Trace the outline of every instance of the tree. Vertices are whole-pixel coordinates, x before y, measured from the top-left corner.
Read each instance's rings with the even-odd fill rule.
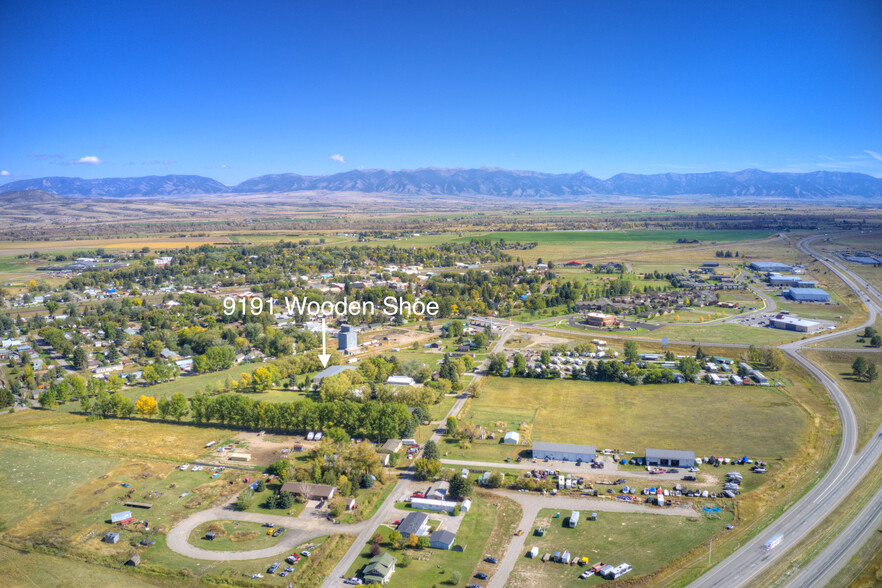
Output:
[[[458,419],[454,416],[449,416],[446,420],[446,434],[449,436],[455,436],[458,431]]]
[[[146,365],[142,371],[142,377],[147,384],[154,384],[160,380],[159,375],[156,369],[153,365]]]
[[[695,359],[699,360],[704,359],[705,355],[703,351],[700,346],[696,349]]]
[[[489,361],[488,372],[494,375],[502,376],[507,368],[507,362],[505,354],[501,353],[494,353],[489,355]]]
[[[436,443],[430,439],[425,444],[423,452],[423,457],[429,460],[440,460],[440,453]]]
[[[86,368],[88,364],[88,354],[84,348],[80,346],[77,346],[73,353],[72,362],[73,367],[77,370],[82,370]]]
[[[504,476],[499,472],[493,472],[489,478],[487,486],[491,488],[499,488],[503,486],[504,482]]]
[[[690,357],[684,357],[679,360],[678,368],[687,380],[692,380],[700,371],[700,367],[697,361]]]
[[[855,378],[863,379],[865,375],[868,368],[867,362],[864,357],[860,356],[855,359],[852,365],[852,372]]]
[[[636,362],[639,358],[638,346],[636,341],[630,340],[626,340],[624,344],[624,358],[632,363]]]
[[[418,480],[427,480],[437,477],[441,469],[441,462],[437,460],[430,460],[423,458],[419,458],[414,463],[414,477]]]
[[[293,467],[289,461],[285,460],[279,460],[272,463],[267,466],[266,471],[268,474],[276,476],[283,482],[288,481],[293,475]]]
[[[149,418],[156,414],[158,408],[158,404],[154,397],[151,396],[141,395],[135,404],[135,410],[141,415]]]
[[[265,480],[262,479],[257,482],[257,485],[255,489],[256,492],[264,492],[267,488]]]
[[[551,354],[549,350],[545,349],[543,349],[540,354],[540,362],[544,365],[549,365],[551,362]]]
[[[450,482],[449,494],[452,499],[460,500],[471,496],[473,489],[473,483],[470,478],[459,476],[454,476]]]
[[[512,369],[515,375],[519,376],[523,376],[526,372],[526,362],[525,358],[521,353],[517,353],[514,357],[513,361],[513,365]]]
[[[171,397],[171,416],[180,422],[189,412],[190,408],[185,395],[180,392],[176,392]]]
[[[450,580],[450,581],[453,585],[457,585],[461,582],[462,578],[462,573],[458,570],[454,570],[451,575]]]
[[[241,492],[233,505],[234,510],[241,511],[245,511],[250,508],[253,502],[254,496],[254,492],[249,488],[247,488]]]
[[[882,347],[882,335],[876,334],[871,338],[870,343],[870,345],[875,348],[877,348]]]
[[[769,348],[764,350],[764,362],[771,371],[778,371],[782,369],[784,365],[784,354],[780,349],[774,348]]]
[[[865,377],[868,382],[874,382],[878,377],[878,370],[876,364],[869,364],[869,365],[865,373]]]
[[[57,400],[55,391],[51,388],[41,393],[38,399],[39,404],[44,408],[54,409],[56,405]]]

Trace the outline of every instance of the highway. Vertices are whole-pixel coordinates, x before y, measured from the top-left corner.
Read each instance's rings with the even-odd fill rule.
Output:
[[[691,584],[692,588],[729,587],[743,586],[760,575],[770,565],[812,532],[853,490],[882,454],[882,425],[875,433],[872,439],[859,453],[855,453],[857,438],[857,423],[851,406],[837,382],[819,367],[802,356],[798,351],[808,344],[862,330],[866,326],[873,325],[882,306],[882,296],[872,288],[868,289],[869,297],[862,292],[865,282],[840,264],[828,260],[810,247],[819,236],[802,240],[796,245],[802,252],[815,257],[841,279],[865,301],[870,318],[861,326],[779,346],[789,357],[798,362],[822,382],[836,405],[842,422],[841,444],[835,461],[822,480],[763,531]],[[806,569],[806,575],[799,586],[814,586],[811,570],[823,570],[824,576],[836,573],[847,560],[843,555],[859,546],[863,528],[859,523],[848,526],[835,542],[823,550]],[[858,520],[866,520],[880,505],[882,494],[878,493],[864,509]],[[763,550],[763,544],[778,533],[785,537],[780,545],[769,551]],[[816,578],[822,572],[814,571]]]

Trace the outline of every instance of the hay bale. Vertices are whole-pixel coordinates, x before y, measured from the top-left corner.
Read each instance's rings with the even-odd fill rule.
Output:
[[[226,536],[227,532],[225,528],[222,524],[218,523],[213,523],[207,527],[206,532],[210,532],[214,533],[216,537],[221,537]]]

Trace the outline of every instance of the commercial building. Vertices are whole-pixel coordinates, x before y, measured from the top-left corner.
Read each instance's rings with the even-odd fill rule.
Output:
[[[532,457],[538,459],[545,459],[567,461],[578,461],[593,462],[596,455],[596,446],[566,444],[558,443],[534,442],[532,448]]]
[[[817,288],[791,288],[784,293],[794,301],[803,302],[830,302],[830,295],[824,290]]]
[[[590,326],[601,327],[606,327],[615,325],[617,321],[616,315],[610,315],[598,312],[590,312],[585,314],[585,323]]]
[[[343,352],[355,350],[358,348],[357,334],[353,329],[351,325],[345,324],[340,327],[340,330],[337,336],[338,346],[338,350]]]
[[[693,467],[695,463],[695,457],[694,452],[690,451],[678,450],[654,449],[647,448],[645,451],[646,465],[651,466],[674,467],[679,467],[686,468]]]
[[[773,286],[782,286],[806,288],[812,288],[816,286],[816,282],[804,279],[802,277],[794,275],[784,275],[776,273],[769,273],[769,283]]]
[[[774,328],[799,332],[813,332],[817,330],[821,327],[820,323],[813,321],[785,315],[780,315],[770,319],[770,323]]]
[[[783,263],[775,262],[751,262],[750,267],[755,270],[762,272],[773,272],[792,271],[792,266]]]

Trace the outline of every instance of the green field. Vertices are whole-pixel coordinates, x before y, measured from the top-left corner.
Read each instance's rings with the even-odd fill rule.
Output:
[[[655,338],[668,338],[673,341],[690,341],[712,343],[726,343],[737,342],[746,344],[767,345],[776,345],[799,338],[801,334],[776,329],[756,327],[727,323],[707,325],[668,325],[652,331],[639,330],[635,336]]]
[[[587,521],[584,513],[575,529],[564,526],[571,511],[563,511],[560,518],[553,518],[557,511],[550,509],[542,509],[531,532],[540,526],[548,530],[542,538],[532,535],[526,540],[526,552],[535,545],[539,551],[539,558],[519,557],[507,585],[516,588],[536,587],[563,588],[604,584],[608,581],[594,576],[584,580],[577,578],[586,568],[552,562],[542,563],[542,554],[568,550],[574,558],[588,557],[592,565],[601,562],[615,566],[624,562],[631,564],[633,570],[623,578],[630,580],[642,575],[649,574],[671,562],[723,530],[733,520],[732,512],[722,511],[719,518],[667,516],[647,514],[599,513],[597,521]]]
[[[840,383],[852,406],[858,423],[859,436],[858,441],[859,450],[867,442],[874,431],[882,421],[882,380],[870,382],[856,380],[852,375],[852,364],[858,356],[863,356],[868,362],[876,363],[878,369],[882,369],[882,354],[878,353],[842,352],[835,352],[816,350],[805,350],[804,355],[810,360],[817,363]]]
[[[22,444],[0,443],[0,485],[3,489],[3,499],[0,505],[0,529],[8,528],[36,510],[65,496],[87,481],[111,470],[119,464],[120,460],[112,458],[85,454],[65,453],[37,448]],[[65,467],[58,467],[61,462]]]
[[[441,449],[450,453],[448,457],[481,460],[500,460],[528,450],[529,445],[513,446],[499,443],[499,434],[508,430],[519,430],[524,423],[533,441],[592,444],[598,447],[640,452],[647,447],[688,449],[700,454],[763,456],[770,459],[796,454],[810,421],[805,411],[782,390],[772,387],[740,387],[697,384],[632,386],[619,383],[599,383],[568,380],[544,380],[489,377],[479,397],[472,400],[461,420],[482,425],[498,435],[496,440],[474,441],[470,449],[462,450],[452,444],[442,444]]]

